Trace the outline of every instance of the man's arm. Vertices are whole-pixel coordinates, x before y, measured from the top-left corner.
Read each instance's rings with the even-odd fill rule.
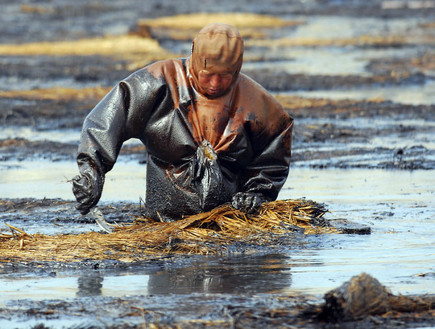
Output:
[[[127,109],[127,101],[128,97],[127,92],[120,82],[111,92],[105,96],[89,114],[86,118],[83,125],[77,159],[80,174],[73,178],[73,192],[79,204],[77,208],[82,214],[87,214],[91,208],[97,204],[101,196],[103,188],[105,175],[113,166],[116,161],[120,149],[125,139],[125,126]]]
[[[77,208],[82,214],[88,213],[92,207],[98,203],[102,193],[105,174],[112,169],[116,161],[123,143],[133,137],[140,138],[155,102],[152,91],[158,81],[144,69],[132,75],[113,88],[95,107],[86,118],[83,125],[77,159],[80,175],[73,178],[73,191],[79,204]]]
[[[291,142],[293,123],[293,119],[286,114],[281,117],[281,128],[278,134],[276,134],[264,148],[245,169],[243,173],[243,185],[240,192],[233,196],[232,204],[235,208],[243,210],[249,213],[255,212],[263,202],[276,200],[279,192],[287,178],[289,171],[291,152]]]

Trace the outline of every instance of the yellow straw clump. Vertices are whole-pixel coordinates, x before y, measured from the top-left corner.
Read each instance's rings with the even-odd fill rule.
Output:
[[[78,235],[70,234],[51,236],[36,234],[30,235],[21,230],[10,226],[13,235],[5,234],[0,235],[0,261],[33,260],[79,261],[83,259],[116,259],[126,261],[133,261],[146,258],[152,255],[169,253],[190,254],[211,254],[223,251],[234,242],[243,242],[248,244],[261,245],[271,244],[279,238],[287,235],[295,231],[301,231],[305,234],[332,233],[341,233],[335,227],[331,226],[323,216],[327,211],[323,205],[303,199],[298,200],[281,200],[263,204],[259,212],[254,215],[248,215],[233,208],[229,205],[224,205],[207,212],[194,215],[172,222],[156,222],[146,218],[138,218],[130,225],[118,226],[114,233],[108,234],[93,232]]]
[[[111,88],[99,87],[90,88],[92,87],[76,89],[75,88],[57,87],[53,87],[51,88],[47,88],[24,90],[10,90],[6,91],[0,90],[0,98],[21,98],[25,99],[48,100],[60,100],[64,101],[79,100],[90,100],[88,99],[98,100],[102,98],[109,92]]]
[[[138,25],[145,25],[156,28],[174,28],[187,30],[192,29],[199,30],[207,24],[217,22],[231,24],[238,28],[267,27],[279,27],[300,24],[299,22],[284,20],[275,16],[246,13],[194,13],[192,14],[185,14],[172,16],[162,17],[154,19],[144,19],[138,21]]]
[[[143,38],[133,35],[122,35],[120,36],[110,36],[67,41],[51,42],[38,42],[19,44],[4,44],[0,45],[0,55],[11,55],[28,56],[39,55],[62,56],[72,55],[79,56],[87,56],[96,55],[125,57],[131,54],[141,54],[148,55],[152,59],[162,58],[162,54],[168,53],[159,44],[157,40]]]

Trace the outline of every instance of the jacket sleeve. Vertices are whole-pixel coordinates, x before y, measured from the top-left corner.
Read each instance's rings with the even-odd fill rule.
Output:
[[[261,193],[267,200],[271,201],[276,199],[280,190],[286,181],[289,171],[291,152],[291,147],[293,120],[286,112],[280,118],[279,123],[279,127],[270,138],[261,137],[260,140],[252,141],[254,149],[256,145],[262,145],[261,149],[254,152],[254,158],[245,168],[243,176],[244,176],[242,190],[244,192]],[[265,139],[268,141],[263,145]]]
[[[142,135],[147,121],[157,100],[158,94],[156,90],[160,86],[159,81],[146,71],[146,69],[142,69],[116,85],[95,107],[86,118],[83,125],[77,159],[80,172],[85,163],[90,163],[102,176],[112,169],[116,161],[123,143],[130,138],[136,138],[143,139]]]

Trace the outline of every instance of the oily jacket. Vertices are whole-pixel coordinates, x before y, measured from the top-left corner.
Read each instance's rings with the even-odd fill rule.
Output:
[[[291,150],[291,137],[293,120],[267,91],[241,72],[228,93],[216,99],[209,99],[196,92],[191,83],[188,72],[188,59],[173,59],[154,63],[134,73],[114,87],[89,114],[84,122],[78,154],[79,169],[85,163],[91,163],[102,176],[112,169],[124,141],[134,137],[140,139],[147,148],[146,203],[151,217],[162,220],[172,220],[181,218],[186,215],[202,212],[230,201],[235,192],[248,192],[261,193],[268,201],[276,198],[288,175]]]

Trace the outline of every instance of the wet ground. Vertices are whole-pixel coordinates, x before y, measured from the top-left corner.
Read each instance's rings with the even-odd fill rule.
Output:
[[[371,235],[353,235],[291,236],[291,243],[259,248],[235,245],[228,253],[216,256],[192,256],[156,255],[136,262],[83,260],[77,263],[62,263],[7,260],[0,256],[0,328],[132,328],[136,327],[229,328],[317,327],[398,328],[435,327],[433,310],[425,313],[393,313],[340,324],[325,323],[313,316],[312,310],[322,303],[323,294],[361,272],[370,273],[395,294],[434,296],[435,258],[435,188],[435,1],[296,1],[289,4],[279,1],[186,1],[182,6],[170,1],[148,1],[140,6],[134,1],[42,1],[1,1],[0,40],[0,220],[30,233],[56,234],[85,232],[98,229],[91,218],[80,216],[75,210],[69,181],[77,172],[74,161],[82,122],[86,115],[111,86],[147,61],[182,54],[188,55],[190,42],[169,28],[155,28],[150,31],[161,49],[151,54],[134,49],[136,56],[111,49],[115,55],[100,50],[87,54],[80,40],[108,35],[134,35],[138,33],[137,20],[193,12],[243,12],[272,15],[292,24],[246,30],[246,55],[243,70],[272,92],[295,118],[292,170],[279,199],[305,197],[328,205],[330,219],[345,218],[372,228]],[[101,206],[108,220],[129,223],[139,211],[140,198],[144,195],[145,149],[135,140],[124,146],[119,161],[108,176]],[[63,41],[76,42],[67,52],[57,46]],[[10,232],[3,223],[0,232]],[[40,41],[35,48],[28,45]]]

